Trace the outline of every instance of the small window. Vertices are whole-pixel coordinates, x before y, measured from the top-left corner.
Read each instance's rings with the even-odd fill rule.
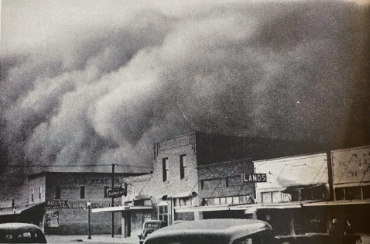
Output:
[[[31,200],[33,203],[34,199],[34,188],[32,188],[31,191]]]
[[[80,186],[80,199],[85,199],[85,186]]]
[[[42,187],[40,185],[39,190],[39,199],[43,198],[42,197]]]
[[[185,177],[186,160],[186,155],[180,155],[180,179],[184,179]]]
[[[56,186],[55,189],[55,199],[61,199],[61,187],[60,186]]]
[[[163,181],[164,182],[168,180],[168,169],[169,171],[168,164],[168,158],[163,158],[162,161]]]

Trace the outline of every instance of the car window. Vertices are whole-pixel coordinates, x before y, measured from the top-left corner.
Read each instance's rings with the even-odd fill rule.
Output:
[[[160,223],[146,223],[145,228],[159,228],[160,227]]]

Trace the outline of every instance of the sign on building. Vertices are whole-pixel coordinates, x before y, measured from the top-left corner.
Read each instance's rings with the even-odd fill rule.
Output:
[[[267,175],[264,173],[257,173],[259,174],[255,173],[257,174],[242,174],[242,181],[247,182],[267,182]]]
[[[120,186],[121,187],[116,187],[112,189],[108,190],[108,197],[115,198],[122,197],[120,196],[126,195],[124,196],[128,195],[126,193],[126,185],[125,183]]]

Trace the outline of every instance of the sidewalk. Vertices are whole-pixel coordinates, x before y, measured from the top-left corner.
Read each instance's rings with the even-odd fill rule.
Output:
[[[48,244],[49,243],[109,243],[113,244],[117,243],[126,244],[139,244],[139,239],[136,234],[132,234],[131,237],[123,238],[122,239],[121,235],[115,235],[112,239],[112,236],[107,234],[108,235],[93,235],[92,234],[91,239],[87,239],[87,235],[55,235],[48,235],[46,236]]]

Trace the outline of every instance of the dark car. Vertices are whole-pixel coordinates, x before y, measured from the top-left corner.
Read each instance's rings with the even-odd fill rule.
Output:
[[[205,220],[187,221],[166,227],[160,229],[148,236],[144,243],[147,244],[253,244],[269,244],[274,243],[274,235],[271,227],[268,223],[259,220],[243,219],[207,219]]]
[[[32,224],[24,223],[3,223],[5,224],[0,224],[0,243],[47,243],[46,239],[42,230],[37,226]]]
[[[163,221],[157,220],[147,220],[149,221],[145,221],[143,225],[143,229],[142,233],[138,235],[140,243],[141,244],[142,244],[147,236],[157,230],[165,226],[167,224]]]

